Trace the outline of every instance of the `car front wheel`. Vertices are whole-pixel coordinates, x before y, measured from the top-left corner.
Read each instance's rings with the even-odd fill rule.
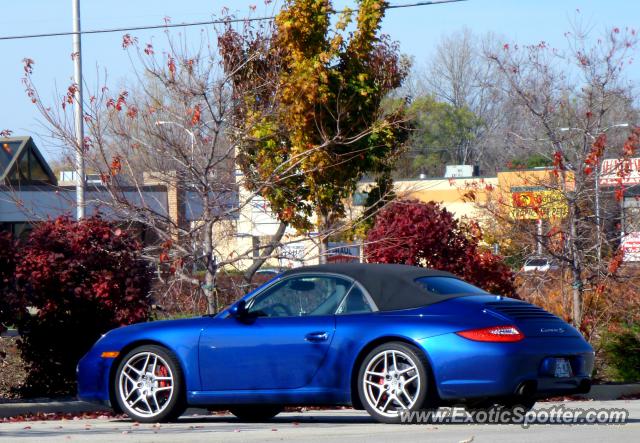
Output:
[[[184,393],[182,371],[176,357],[163,347],[152,345],[145,345],[132,350],[124,356],[119,365],[114,379],[116,398],[121,409],[135,421],[147,423],[168,421],[178,418],[185,410]]]
[[[429,383],[426,358],[416,347],[397,342],[393,342],[379,346],[371,351],[364,360],[359,371],[358,382],[359,395],[362,403],[371,416],[382,423],[398,423],[402,421],[401,416],[401,411],[412,411],[425,407]]]

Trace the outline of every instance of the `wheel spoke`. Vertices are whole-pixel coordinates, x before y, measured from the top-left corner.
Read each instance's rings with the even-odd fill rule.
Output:
[[[410,406],[413,402],[412,398],[409,395],[403,387],[401,390],[402,393],[409,402],[409,404]]]
[[[398,369],[397,361],[396,357],[396,353],[393,351],[392,350],[392,355],[393,365],[394,371],[397,371]]]
[[[155,377],[156,373],[156,369],[158,360],[158,357],[155,355],[154,354],[154,358],[153,367],[151,372]]]
[[[127,396],[126,395],[125,401],[128,401],[134,393],[138,393],[139,397],[141,395],[139,390],[137,389],[132,389]]]
[[[145,359],[145,364],[143,365],[142,372],[143,374],[147,372],[147,370],[151,354],[149,353],[147,353],[146,360]]]
[[[159,403],[158,403],[156,395],[157,395],[155,391],[152,395],[152,397],[156,407],[156,410],[160,410],[161,409]]]
[[[379,403],[383,396],[385,391],[381,390],[375,402],[374,407],[378,407]]]
[[[122,374],[125,377],[135,386],[137,382],[137,380],[134,380],[130,375],[123,371]]]
[[[143,401],[143,402],[147,408],[149,412],[149,413],[153,413],[153,411],[150,404],[149,403],[146,396],[142,395],[141,397]]]
[[[381,410],[382,410],[382,412],[386,411],[387,408],[389,404],[392,400],[392,397],[390,396],[388,396],[388,398]]]
[[[172,377],[168,376],[158,376],[160,377],[155,377],[156,380],[167,380],[172,381],[173,379]]]
[[[384,390],[384,386],[378,383],[373,382],[369,380],[365,380],[365,383],[372,386],[377,388],[380,389]]]
[[[416,374],[409,378],[404,381],[405,384],[411,383],[412,382],[418,378],[418,374],[416,372]]]
[[[402,409],[407,409],[407,408],[402,401],[399,396],[396,395],[395,397],[395,401],[399,404]]]
[[[126,364],[125,368],[131,370],[137,374],[140,375],[144,374],[143,373],[143,371],[141,371],[136,368],[129,363]]]
[[[144,396],[142,394],[138,389],[139,395],[135,401],[128,405],[131,407],[132,407],[136,404],[141,400],[142,400]]]
[[[169,387],[162,387],[155,389],[156,392],[160,392],[168,390],[172,390],[174,388],[171,386],[167,386]]]

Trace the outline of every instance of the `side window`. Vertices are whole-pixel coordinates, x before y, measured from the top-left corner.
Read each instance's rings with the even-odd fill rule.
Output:
[[[356,284],[348,294],[337,309],[336,314],[340,315],[349,314],[367,313],[374,312],[367,298],[360,288]]]
[[[250,302],[248,308],[250,314],[263,317],[282,317],[320,315],[332,315],[352,285],[350,281],[341,278],[328,276],[299,276],[289,278],[276,284],[272,287],[257,295]]]

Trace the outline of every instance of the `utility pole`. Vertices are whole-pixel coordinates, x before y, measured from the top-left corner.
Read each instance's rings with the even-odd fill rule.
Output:
[[[74,75],[75,91],[74,95],[76,103],[74,110],[75,117],[76,149],[76,192],[77,220],[85,218],[85,192],[86,184],[84,154],[83,108],[82,87],[81,41],[80,10],[80,0],[71,0],[72,4],[73,26],[73,43],[72,58],[74,62]]]

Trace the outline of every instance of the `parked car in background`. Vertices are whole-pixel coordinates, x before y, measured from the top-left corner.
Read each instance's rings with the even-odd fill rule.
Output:
[[[546,257],[537,256],[535,257],[531,257],[526,260],[522,268],[522,272],[546,272],[559,269],[557,264],[552,258]]]

